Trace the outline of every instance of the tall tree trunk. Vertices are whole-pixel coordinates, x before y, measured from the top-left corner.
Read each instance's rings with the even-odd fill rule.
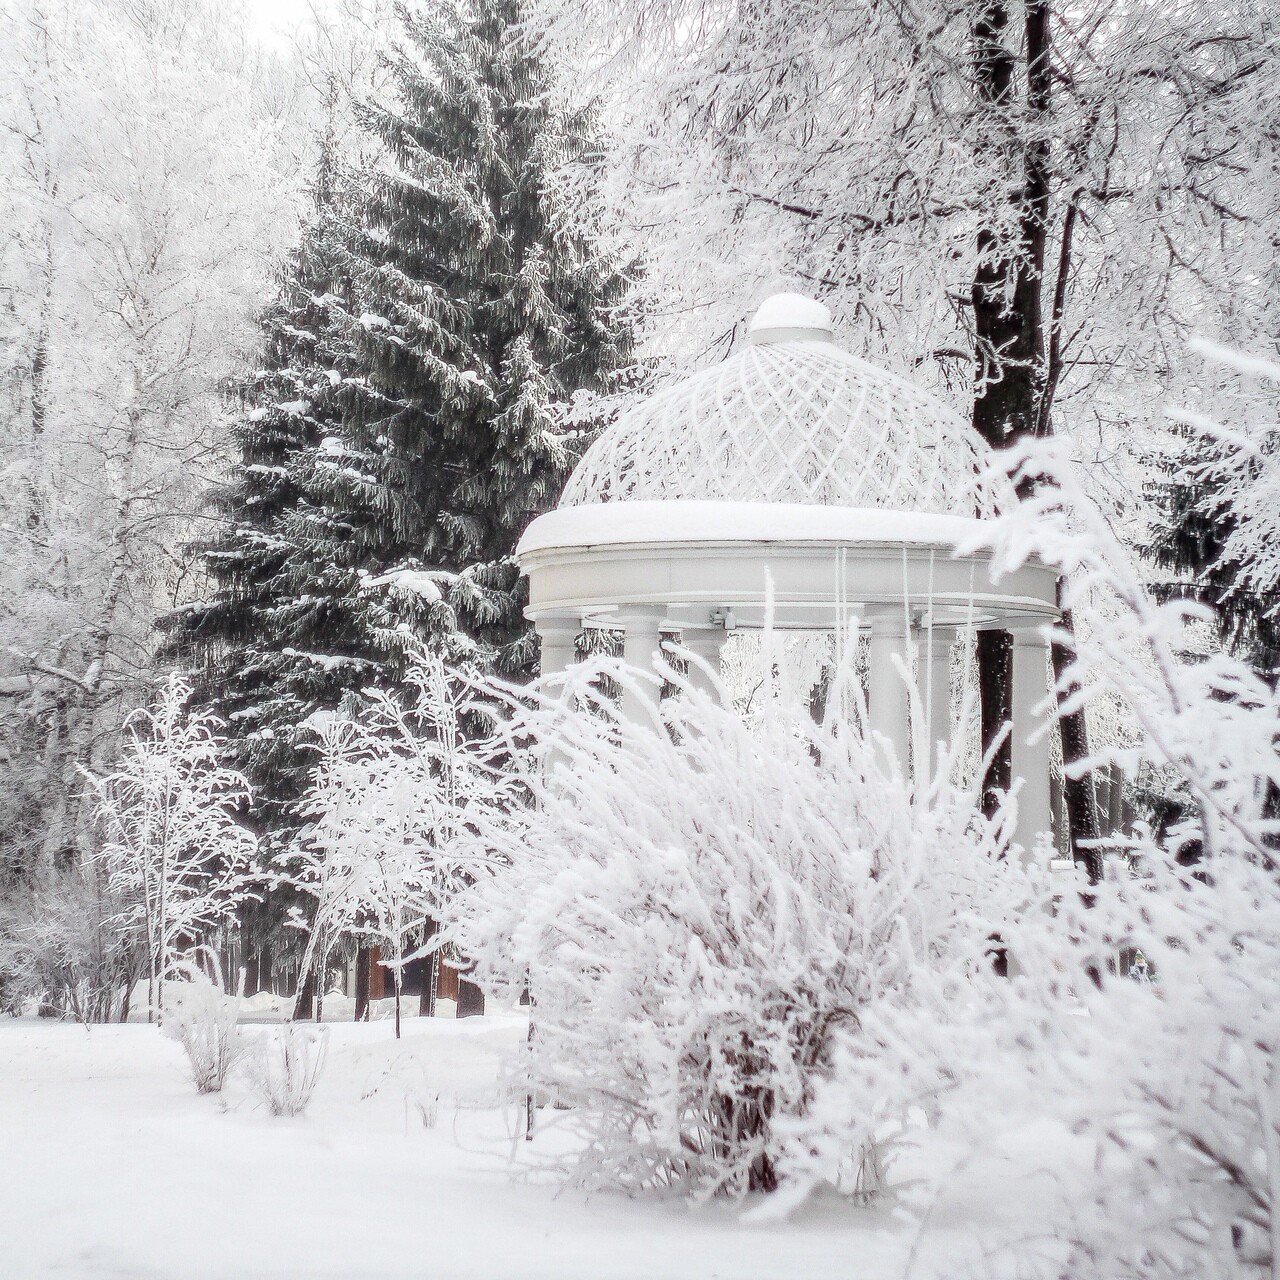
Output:
[[[45,258],[38,326],[32,351],[30,377],[30,410],[33,467],[28,479],[29,492],[28,525],[33,531],[41,528],[45,521],[44,496],[41,492],[34,465],[42,454],[48,417],[48,361],[54,277],[53,235],[52,225],[45,224]],[[58,184],[52,183],[51,197],[56,198]]]
[[[1007,730],[1012,715],[1011,700],[1012,645],[1010,633],[1002,630],[983,630],[977,635],[977,656],[981,721],[981,744],[984,755],[988,752],[999,734],[1004,734],[1004,740],[992,758],[982,787],[982,804],[984,813],[990,818],[997,812],[1012,783],[1012,758]]]
[[[371,968],[373,961],[372,948],[364,943],[357,943],[355,962],[356,973],[354,1021],[359,1022],[368,1021],[370,1016],[370,1002]]]
[[[314,966],[309,966],[296,996],[292,1017],[293,1021],[309,1020],[313,1017],[316,979]]]
[[[1099,834],[1093,775],[1087,772],[1078,777],[1064,774],[1064,795],[1073,859],[1084,866],[1091,884],[1096,884],[1102,876],[1102,856],[1096,845]],[[1083,708],[1077,708],[1060,717],[1060,727],[1064,768],[1088,757],[1087,727]],[[1072,655],[1065,646],[1055,643],[1051,652],[1054,675],[1060,689],[1060,700],[1072,697],[1077,691],[1077,686],[1068,676]],[[1070,610],[1063,609],[1062,624],[1065,631],[1073,630]]]
[[[992,146],[1003,149],[1015,237],[1002,239],[990,223],[979,231],[973,297],[976,365],[973,426],[994,449],[1051,432],[1052,400],[1061,371],[1060,328],[1070,267],[1071,240],[1075,224],[1075,203],[1066,209],[1050,323],[1049,352],[1045,343],[1044,290],[1049,221],[1050,14],[1048,0],[1027,0],[1024,6],[1025,98],[1019,103],[1009,29],[1011,12],[1005,0],[990,0],[979,7],[972,29],[975,83]],[[978,655],[983,744],[992,742],[1009,716],[1011,667],[1007,639],[979,637]],[[1079,842],[1097,835],[1090,779],[1068,780],[1064,792],[1073,847],[1081,858]],[[1063,758],[1070,763],[1088,755],[1084,713],[1074,712],[1062,717]],[[1007,787],[1011,778],[1010,750],[1007,741],[984,778],[984,804],[995,787]],[[1065,648],[1053,646],[1054,675],[1060,680],[1070,659]],[[1072,620],[1067,612],[1061,622],[1069,632]]]
[[[438,976],[438,952],[432,951],[422,959],[419,1010],[419,1017],[435,1017]],[[430,941],[438,931],[438,924],[428,917],[424,930],[424,944]]]

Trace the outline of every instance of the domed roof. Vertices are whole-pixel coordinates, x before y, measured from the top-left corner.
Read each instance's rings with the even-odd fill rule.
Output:
[[[979,478],[990,452],[978,434],[943,402],[909,382],[848,353],[833,343],[830,313],[819,302],[794,294],[779,294],[763,303],[751,324],[751,344],[737,355],[634,404],[589,447],[571,476],[561,500],[562,508],[618,501],[736,501],[874,508],[975,516],[993,515],[997,504]]]

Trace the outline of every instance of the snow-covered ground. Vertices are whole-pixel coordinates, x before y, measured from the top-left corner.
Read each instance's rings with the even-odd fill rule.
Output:
[[[835,1197],[806,1207],[786,1222],[743,1222],[742,1209],[558,1192],[545,1178],[512,1178],[512,1114],[501,1107],[499,1060],[526,1033],[524,1018],[510,1014],[463,1021],[408,1019],[399,1045],[389,1021],[332,1025],[329,1061],[309,1112],[301,1119],[275,1119],[236,1081],[221,1097],[195,1094],[180,1047],[147,1025],[84,1027],[26,1019],[0,1019],[0,1278],[26,1280],[47,1276],[158,1279],[427,1277],[431,1280],[602,1280],[843,1278],[869,1280],[892,1276],[993,1275],[1002,1269],[991,1259],[972,1265],[984,1244],[1002,1235],[1035,1233],[1053,1186],[1033,1172],[1042,1156],[1036,1134],[1015,1157],[968,1166],[923,1232],[885,1210],[866,1212]],[[440,1094],[436,1125],[424,1128],[421,1106]]]

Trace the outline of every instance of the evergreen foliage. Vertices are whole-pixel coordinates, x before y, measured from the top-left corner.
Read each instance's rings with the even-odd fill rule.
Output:
[[[353,289],[344,224],[338,217],[343,178],[326,149],[313,189],[314,212],[286,269],[277,298],[261,319],[262,363],[239,387],[244,409],[232,431],[240,454],[232,481],[215,498],[225,525],[203,550],[213,592],[169,619],[172,648],[194,650],[200,669],[197,700],[213,707],[229,726],[227,745],[232,763],[248,777],[254,793],[254,824],[278,844],[292,829],[292,805],[304,789],[310,766],[300,726],[316,709],[334,709],[375,674],[378,657],[362,632],[356,607],[362,556],[354,547],[352,514],[321,505],[322,475],[340,449],[340,385],[353,374],[348,315]]]
[[[593,154],[592,114],[565,106],[548,67],[520,38],[524,0],[479,0],[397,9],[402,36],[387,60],[393,88],[390,105],[366,107],[362,121],[385,149],[385,160],[367,195],[355,247],[363,260],[372,306],[353,330],[365,382],[350,385],[346,436],[376,494],[384,560],[390,568],[445,570],[447,600],[482,664],[516,677],[532,674],[536,651],[522,613],[524,590],[513,557],[514,544],[530,519],[554,504],[573,459],[573,435],[560,430],[561,412],[575,392],[602,390],[629,355],[627,330],[614,319],[624,286],[621,276],[582,230],[583,220],[555,187],[557,171]]]
[[[1154,515],[1154,527],[1146,549],[1156,566],[1169,572],[1171,578],[1152,584],[1158,598],[1195,600],[1214,608],[1221,640],[1262,674],[1272,678],[1280,661],[1280,624],[1275,615],[1277,592],[1265,592],[1241,580],[1241,563],[1228,553],[1228,544],[1239,522],[1227,492],[1226,478],[1232,468],[1246,467],[1256,472],[1261,465],[1198,430],[1184,427],[1175,431],[1171,445],[1152,459],[1157,473],[1147,488]]]
[[[388,56],[389,102],[362,106],[359,117],[380,160],[373,169],[341,163],[326,145],[313,188],[313,211],[273,304],[262,317],[262,366],[243,384],[234,477],[217,500],[226,526],[204,549],[212,593],[169,619],[172,649],[188,652],[200,671],[197,696],[227,721],[230,762],[248,778],[254,792],[253,824],[276,856],[289,851],[303,822],[299,804],[317,764],[316,714],[355,715],[365,689],[395,690],[411,650],[422,644],[447,659],[521,678],[532,674],[536,661],[513,547],[528,521],[554,503],[574,457],[584,412],[567,412],[577,393],[604,391],[629,356],[629,333],[616,317],[625,285],[619,270],[595,246],[582,213],[556,185],[558,172],[593,155],[592,115],[563,105],[549,68],[517,39],[524,6],[517,0],[397,10],[400,38]],[[259,941],[271,937],[286,901],[278,892],[250,932]]]

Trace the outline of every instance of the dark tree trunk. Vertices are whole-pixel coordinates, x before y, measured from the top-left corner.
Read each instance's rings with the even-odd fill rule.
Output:
[[[1038,285],[1021,239],[1027,221],[1021,209],[1015,221],[1021,235],[1012,242],[1003,241],[991,224],[980,228],[977,239],[978,263],[972,289],[976,364],[973,426],[992,448],[1001,449],[1029,431],[1037,402],[1035,383],[1035,340],[1039,310]],[[1006,43],[1009,14],[1003,0],[982,5],[973,24],[974,77],[978,96],[988,123],[990,145],[1005,151],[1007,167],[1014,172],[1021,159],[1011,117],[1015,108],[1014,59]],[[976,643],[983,751],[1005,730],[1011,711],[1011,645],[1007,632],[980,632]],[[1011,749],[1007,736],[990,764],[982,789],[984,810],[990,815],[995,808],[997,791],[1006,791],[1011,782]],[[1026,196],[1011,197],[1025,206]]]
[[[991,146],[1004,153],[1015,236],[1002,235],[993,221],[980,229],[977,240],[978,262],[973,287],[976,376],[973,424],[990,446],[998,449],[1036,432],[1043,379],[1042,288],[1046,238],[1047,198],[1047,140],[1026,144],[1018,135],[1016,118],[1020,113],[1014,82],[1015,62],[1008,46],[1009,13],[1004,0],[992,0],[980,8],[973,29],[975,83]],[[1027,5],[1028,71],[1027,103],[1032,115],[1047,108],[1047,78],[1033,72],[1047,69],[1047,13],[1034,1]]]
[[[1076,206],[1069,204],[1064,220],[1046,354],[1044,296],[1049,219],[1049,151],[1047,119],[1051,103],[1049,0],[1026,0],[1024,8],[1025,91],[1019,103],[1007,0],[989,0],[979,8],[972,29],[975,90],[985,118],[990,145],[1005,152],[1013,237],[999,235],[993,220],[977,234],[978,263],[972,288],[976,357],[973,426],[993,448],[1003,448],[1025,438],[1051,433],[1052,400],[1061,371],[1060,330],[1070,268]],[[1011,668],[1006,647],[980,635],[978,653],[983,743],[988,745],[1009,715]],[[1073,848],[1085,862],[1097,854],[1079,852],[1079,841],[1097,836],[1090,779],[1067,780],[1064,791]],[[1061,720],[1064,762],[1088,756],[1084,713],[1075,711]],[[984,804],[989,810],[991,789],[1009,784],[1011,768],[1007,743],[984,779]],[[1053,652],[1054,673],[1060,678],[1066,666],[1067,652],[1055,644]],[[1064,614],[1062,626],[1070,631],[1071,618]]]
[[[458,983],[458,993],[456,1017],[460,1019],[465,1017],[480,1016],[484,1014],[484,997],[480,988],[474,983],[460,975]]]
[[[292,1017],[295,1022],[313,1018],[315,1004],[316,974],[313,965],[296,996]]]
[[[1008,729],[1011,713],[1012,642],[1009,632],[998,630],[979,631],[977,638],[977,655],[981,717],[981,742],[984,755],[999,735],[1004,734],[1003,741],[993,757],[983,782],[982,799],[984,814],[993,817],[1012,782],[1012,761]]]
[[[355,960],[355,1000],[354,1021],[359,1022],[368,1021],[370,1016],[370,972],[373,961],[372,948],[363,944],[357,944]]]
[[[1084,866],[1091,884],[1097,884],[1102,874],[1102,855],[1094,843],[1099,836],[1093,776],[1087,773],[1076,779],[1064,773],[1064,794],[1073,858]],[[1079,708],[1059,718],[1064,767],[1088,757],[1087,729],[1083,708]],[[1077,691],[1074,683],[1065,683],[1072,656],[1067,648],[1056,643],[1051,647],[1054,674],[1061,690],[1060,699],[1070,698]],[[1062,626],[1069,631],[1073,628],[1070,610],[1062,610]]]
[[[419,1017],[434,1017],[436,1012],[436,1003],[438,979],[438,951],[433,951],[423,957],[421,969],[421,980],[419,1002]],[[429,942],[438,933],[438,924],[433,920],[427,919],[424,931],[424,944]]]

